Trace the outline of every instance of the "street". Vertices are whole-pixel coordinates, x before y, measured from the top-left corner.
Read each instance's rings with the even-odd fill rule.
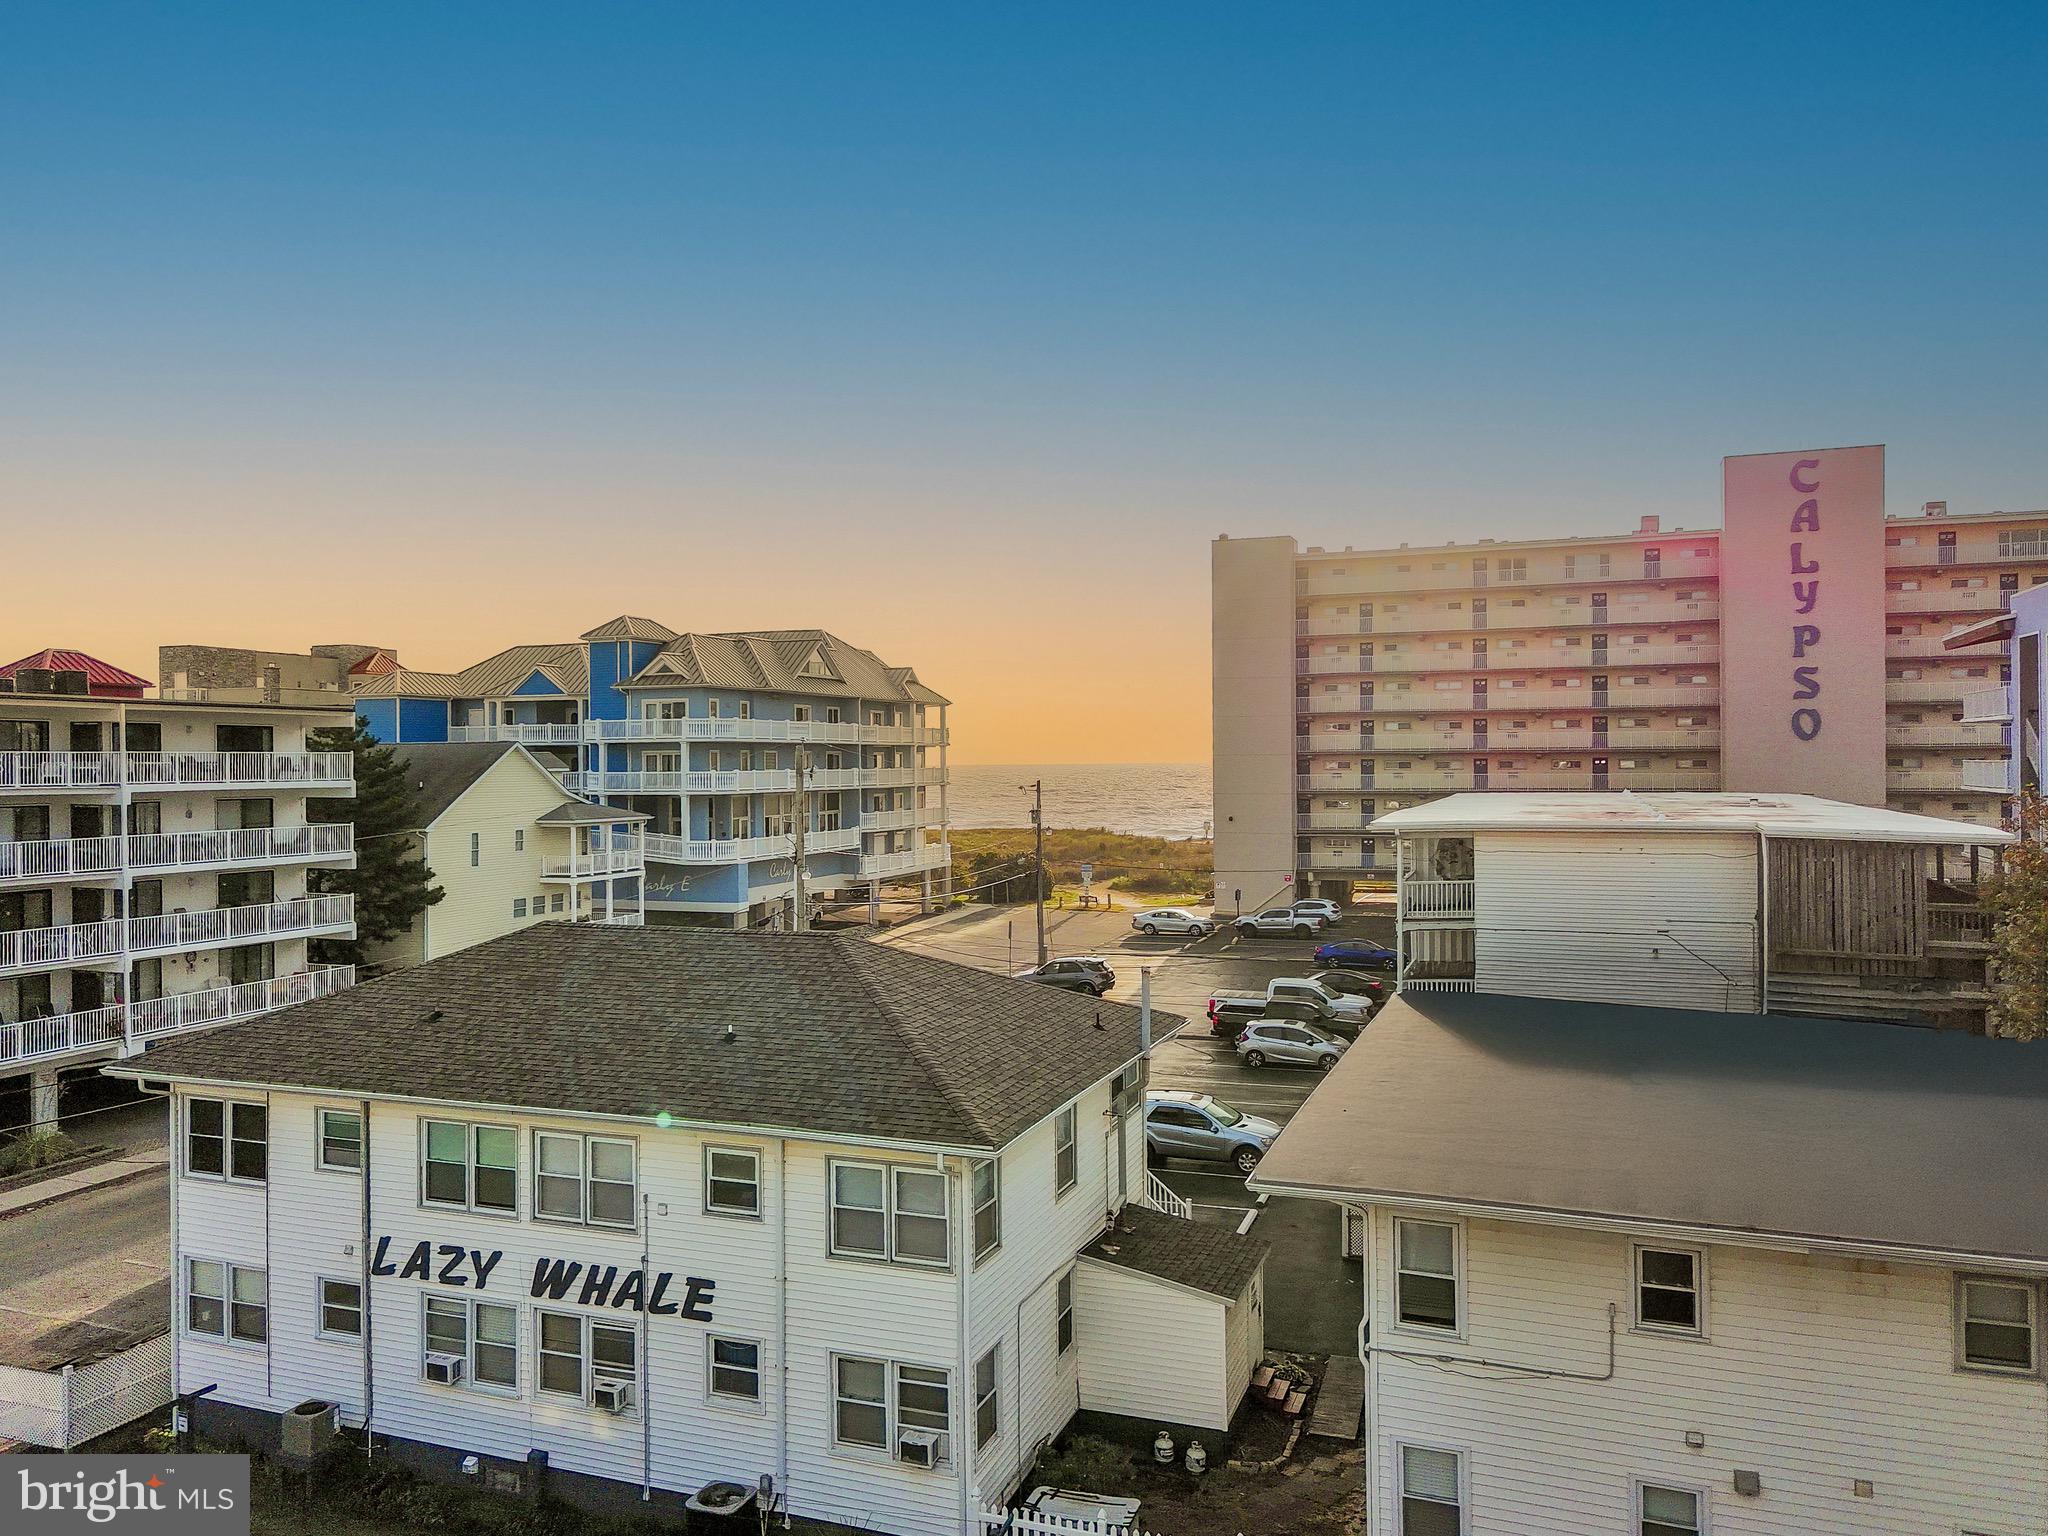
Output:
[[[0,1364],[37,1370],[48,1369],[163,1332],[169,1315],[167,1175],[161,1172],[80,1193],[8,1218],[0,1226],[0,1245],[9,1257],[0,1270]]]
[[[1207,1092],[1248,1113],[1285,1125],[1321,1079],[1314,1071],[1270,1067],[1256,1071],[1240,1065],[1229,1041],[1210,1034],[1205,1002],[1218,990],[1263,988],[1275,978],[1313,973],[1315,941],[1239,936],[1227,928],[1199,942],[1179,936],[1146,937],[1131,926],[1133,904],[1114,911],[1047,909],[1047,942],[1050,955],[1098,955],[1108,960],[1118,977],[1110,998],[1135,1005],[1139,1000],[1141,967],[1151,967],[1153,1007],[1189,1021],[1177,1035],[1154,1049],[1152,1088]],[[1337,1211],[1323,1201],[1267,1201],[1256,1218],[1257,1230],[1275,1246],[1268,1267],[1268,1341],[1273,1347],[1322,1352],[1353,1349],[1361,1306],[1358,1265],[1339,1256]],[[1033,909],[1028,906],[968,908],[884,934],[879,942],[1001,973],[1026,968],[1037,959]],[[1166,1184],[1193,1204],[1198,1219],[1239,1224],[1259,1202],[1234,1170],[1182,1161],[1154,1169]],[[1329,935],[1392,943],[1394,926],[1390,908],[1350,914]]]

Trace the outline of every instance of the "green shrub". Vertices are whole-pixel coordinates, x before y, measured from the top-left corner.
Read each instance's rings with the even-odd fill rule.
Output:
[[[1076,1434],[1067,1437],[1040,1458],[1033,1481],[1064,1488],[1090,1489],[1117,1488],[1129,1476],[1133,1455],[1128,1447],[1097,1436]]]
[[[0,1148],[0,1177],[51,1166],[75,1155],[78,1150],[77,1144],[62,1132],[52,1129],[30,1131],[18,1136]]]

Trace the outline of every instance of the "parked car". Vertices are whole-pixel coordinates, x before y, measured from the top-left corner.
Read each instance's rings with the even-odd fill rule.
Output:
[[[1308,978],[1335,992],[1369,997],[1383,1004],[1390,991],[1390,982],[1353,971],[1331,969],[1316,972]]]
[[[1327,921],[1318,915],[1296,913],[1290,908],[1283,907],[1241,916],[1233,920],[1233,927],[1242,934],[1267,934],[1310,938],[1327,925]]]
[[[1346,1041],[1316,1026],[1290,1021],[1261,1020],[1248,1026],[1235,1045],[1236,1054],[1247,1067],[1256,1069],[1269,1064],[1312,1067],[1326,1071],[1334,1066],[1346,1047]]]
[[[1336,902],[1325,899],[1302,899],[1291,903],[1291,910],[1300,913],[1306,913],[1323,916],[1327,924],[1334,924],[1343,917],[1343,909]]]
[[[1307,977],[1274,979],[1263,991],[1253,989],[1217,992],[1208,1001],[1212,1027],[1217,1020],[1219,1007],[1225,1003],[1242,1005],[1245,1017],[1297,1017],[1320,1023],[1342,1023],[1351,1032],[1369,1020],[1384,1000],[1384,986],[1374,982],[1368,992],[1342,992]],[[1301,1011],[1282,1015],[1273,1010],[1280,1003],[1298,1004]]]
[[[1272,1002],[1259,992],[1223,994],[1209,1000],[1207,1011],[1213,1035],[1234,1038],[1251,1024],[1263,1020],[1288,1020],[1330,1027],[1334,1030],[1340,1027],[1327,1020],[1321,1010],[1308,1003],[1292,1001]]]
[[[1149,936],[1160,934],[1187,934],[1199,938],[1215,932],[1216,924],[1213,917],[1207,918],[1185,909],[1167,908],[1139,912],[1132,917],[1132,927]]]
[[[1320,965],[1341,967],[1366,967],[1384,970],[1394,970],[1398,964],[1398,953],[1389,947],[1362,940],[1335,940],[1319,944],[1312,957]]]
[[[1154,1159],[1171,1157],[1228,1162],[1243,1174],[1251,1174],[1281,1129],[1275,1122],[1246,1114],[1205,1093],[1182,1091],[1155,1091],[1147,1093],[1145,1119],[1148,1156]]]
[[[1017,979],[1032,981],[1097,996],[1105,994],[1114,986],[1115,976],[1104,963],[1090,958],[1070,957],[1050,960],[1043,966],[1025,969],[1015,973]]]

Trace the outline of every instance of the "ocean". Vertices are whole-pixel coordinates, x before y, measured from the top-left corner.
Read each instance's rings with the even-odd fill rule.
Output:
[[[1182,839],[1209,837],[1212,814],[1211,768],[1205,763],[1058,765],[951,765],[949,799],[952,826],[965,828],[1029,826],[1030,791],[1021,787],[1042,779],[1047,827],[1100,827],[1117,833]]]

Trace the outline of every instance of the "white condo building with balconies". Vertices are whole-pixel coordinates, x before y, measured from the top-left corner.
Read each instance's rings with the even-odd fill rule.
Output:
[[[352,967],[309,965],[309,940],[355,936],[352,898],[309,891],[310,870],[354,865],[353,826],[308,821],[309,801],[353,793],[352,756],[307,750],[308,731],[348,723],[346,695],[298,704],[202,701],[150,696],[147,681],[76,652],[47,651],[0,669],[0,1075],[32,1074],[31,1117],[40,1124],[55,1116],[58,1072],[133,1054],[157,1041],[324,995],[353,981]]]

